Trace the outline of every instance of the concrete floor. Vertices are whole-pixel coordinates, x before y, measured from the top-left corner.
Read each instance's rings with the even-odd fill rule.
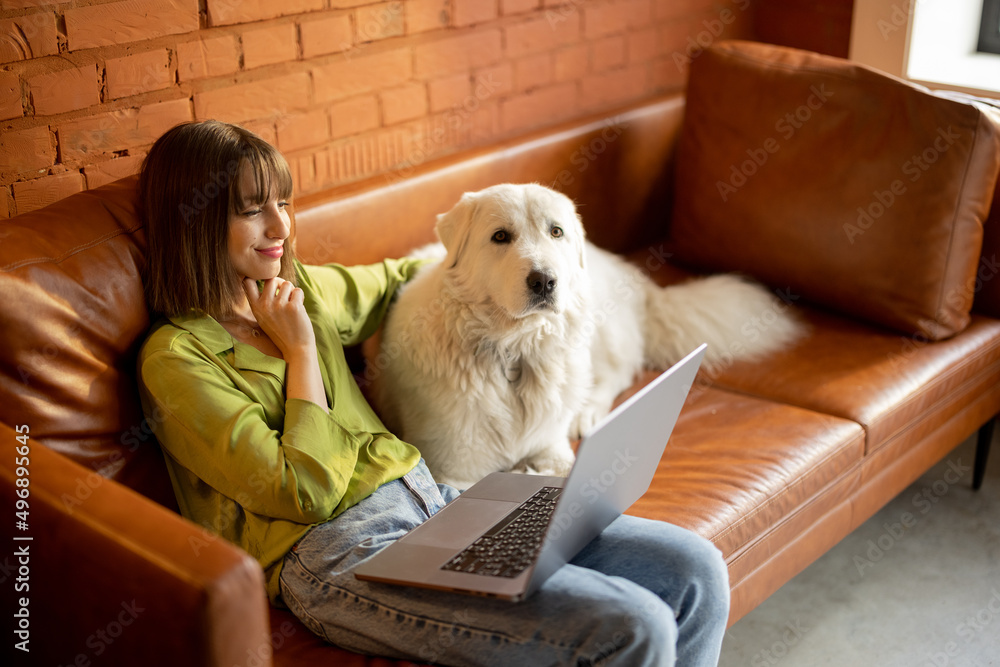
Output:
[[[730,629],[724,641],[720,667],[752,666],[815,667],[978,667],[1000,664],[1000,428],[996,428],[985,480],[979,492],[970,489],[976,438],[967,440],[878,513]]]

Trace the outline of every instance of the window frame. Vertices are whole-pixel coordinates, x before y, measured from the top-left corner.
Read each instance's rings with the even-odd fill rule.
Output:
[[[1000,54],[1000,0],[983,0],[983,6],[980,24],[977,51],[983,53]]]

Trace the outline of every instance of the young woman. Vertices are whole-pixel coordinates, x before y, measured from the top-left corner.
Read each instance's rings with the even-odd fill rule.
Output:
[[[728,612],[728,578],[720,553],[708,541],[672,525],[625,516],[618,519],[529,599],[518,604],[433,591],[356,581],[352,568],[438,511],[459,492],[434,482],[415,448],[388,433],[363,397],[345,361],[343,347],[361,341],[377,329],[397,287],[412,276],[420,263],[403,259],[363,267],[305,266],[293,259],[288,202],[293,187],[287,163],[275,149],[255,135],[234,125],[209,121],[176,126],[157,141],[142,165],[140,192],[148,243],[147,295],[151,310],[160,316],[139,353],[139,380],[144,409],[164,452],[182,514],[254,555],[265,571],[270,602],[288,607],[316,634],[334,644],[360,652],[451,665],[716,665]]]

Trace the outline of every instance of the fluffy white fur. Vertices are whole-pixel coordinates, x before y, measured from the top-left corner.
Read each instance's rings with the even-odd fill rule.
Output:
[[[587,242],[572,200],[543,186],[503,184],[465,195],[450,212],[438,216],[437,233],[444,247],[421,249],[420,255],[444,254],[442,260],[425,268],[401,292],[384,325],[381,359],[388,360],[375,382],[376,403],[390,429],[419,448],[436,480],[465,489],[490,472],[508,470],[565,476],[575,459],[570,443],[609,411],[615,397],[631,384],[642,367],[667,368],[704,341],[708,343],[705,365],[712,369],[738,358],[759,357],[792,341],[799,333],[799,324],[773,295],[757,284],[729,275],[717,275],[666,288],[657,287],[641,269]]]

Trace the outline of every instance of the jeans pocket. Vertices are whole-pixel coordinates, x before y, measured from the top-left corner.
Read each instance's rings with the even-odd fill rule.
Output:
[[[444,507],[445,501],[441,494],[441,492],[422,459],[411,471],[401,478],[404,483],[419,503],[428,518]]]

